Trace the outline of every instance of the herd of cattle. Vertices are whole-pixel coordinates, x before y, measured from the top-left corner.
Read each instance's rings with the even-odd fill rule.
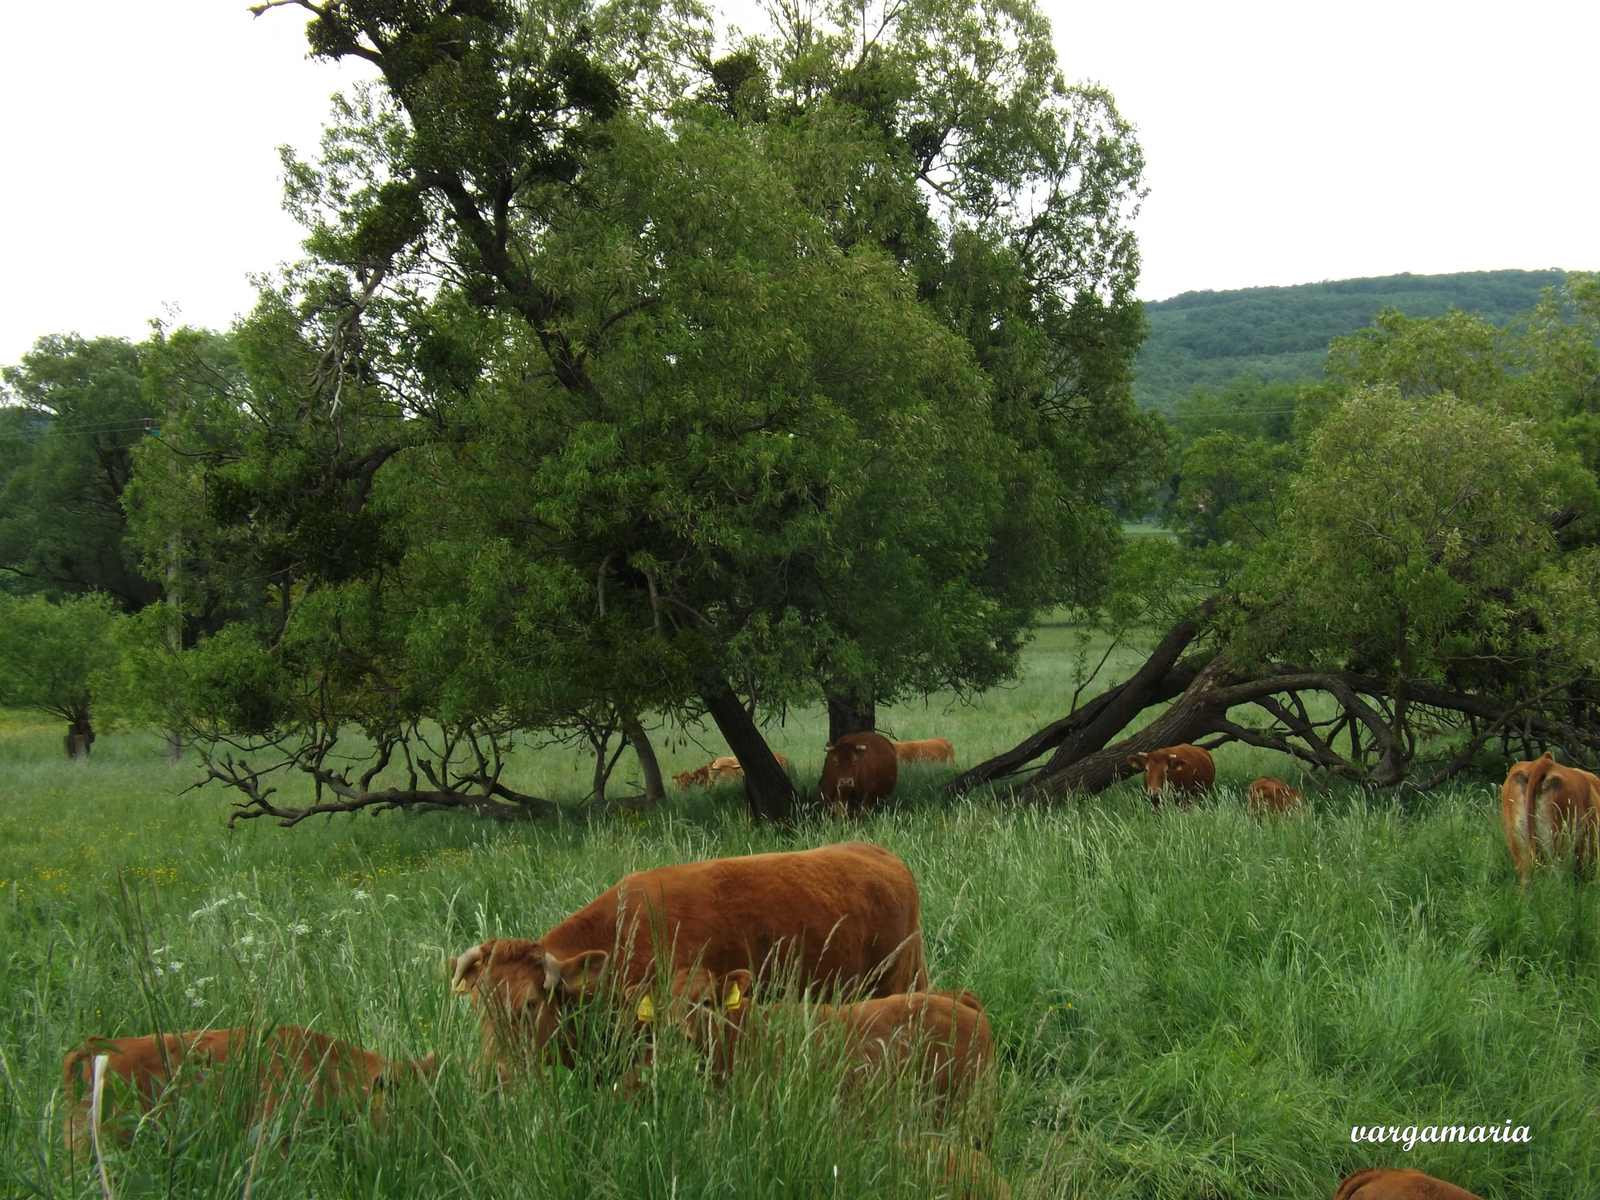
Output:
[[[679,1038],[701,1056],[712,1079],[725,1083],[752,1044],[778,1065],[798,1052],[784,1034],[835,1060],[849,1079],[909,1070],[922,1080],[941,1119],[982,1110],[988,1103],[996,1049],[984,1005],[971,991],[930,991],[916,880],[901,859],[875,844],[848,842],[805,851],[763,854],[652,868],[627,877],[537,939],[492,938],[451,960],[451,988],[474,1004],[481,1023],[481,1063],[509,1087],[538,1064],[556,1059],[575,1068],[584,1045],[573,1031],[581,1009],[624,1038],[630,1065],[614,1085],[625,1100],[638,1088],[661,1036]],[[385,1089],[434,1075],[436,1058],[393,1061],[323,1034],[291,1025],[264,1030],[241,1028],[90,1041],[63,1060],[67,1160],[100,1163],[102,1128],[121,1140],[179,1089],[215,1083],[225,1063],[242,1072],[254,1119],[264,1125],[288,1095],[300,1095],[313,1109],[354,1102],[379,1117]],[[1547,754],[1512,766],[1501,792],[1506,833],[1523,884],[1539,852],[1592,854],[1600,824],[1600,778],[1559,765]],[[822,792],[841,810],[856,813],[892,791],[898,762],[923,757],[954,764],[946,740],[894,744],[876,734],[856,734],[830,745]],[[1130,757],[1154,801],[1202,796],[1215,783],[1215,764],[1205,748],[1185,744]],[[1469,1192],[1415,1171],[1380,1168],[1358,1172],[1341,1182],[1334,1200],[1477,1200]],[[942,1195],[1002,1196],[1009,1190],[981,1153],[940,1142],[928,1162]],[[1265,777],[1250,786],[1250,805],[1259,814],[1303,806],[1298,790]],[[686,777],[709,782],[722,759]]]

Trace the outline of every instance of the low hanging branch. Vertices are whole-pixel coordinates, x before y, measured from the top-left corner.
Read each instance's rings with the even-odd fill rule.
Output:
[[[216,780],[242,794],[229,818],[230,829],[242,820],[270,817],[289,828],[313,816],[369,810],[467,811],[476,816],[505,821],[536,818],[555,814],[558,806],[540,798],[515,791],[500,781],[505,762],[496,738],[486,749],[475,733],[447,736],[438,762],[413,755],[412,738],[398,736],[385,742],[363,773],[352,781],[349,770],[335,771],[327,766],[335,741],[309,741],[290,751],[269,742],[255,749],[278,757],[279,761],[260,769],[230,752],[205,757],[206,775],[187,791]],[[280,790],[265,781],[279,772],[300,773],[314,782],[312,802],[296,805],[272,801]],[[397,749],[404,756],[408,779],[405,786],[374,786],[393,760]],[[452,765],[461,752],[468,752],[472,763],[464,769]],[[427,744],[418,734],[414,741]]]

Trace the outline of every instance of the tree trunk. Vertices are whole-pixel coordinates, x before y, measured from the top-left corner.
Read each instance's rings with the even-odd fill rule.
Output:
[[[1228,701],[1217,693],[1234,680],[1236,669],[1226,653],[1220,653],[1202,670],[1175,704],[1144,729],[1114,745],[1035,777],[1024,790],[1024,794],[1057,797],[1073,790],[1099,791],[1137,771],[1126,761],[1131,754],[1194,741],[1216,731],[1215,722],[1226,715]]]
[[[947,784],[944,790],[957,796],[993,779],[1015,774],[1052,747],[1058,747],[1040,778],[1062,769],[1101,748],[1145,708],[1180,696],[1197,676],[1194,668],[1177,666],[1179,658],[1197,636],[1219,600],[1212,596],[1193,613],[1176,623],[1132,678],[1085,703],[1082,707],[1012,749],[972,768]]]
[[[1065,739],[1045,767],[1042,776],[1048,776],[1101,749],[1141,712],[1155,702],[1158,692],[1165,691],[1168,697],[1182,693],[1191,681],[1187,680],[1179,687],[1163,690],[1162,685],[1183,653],[1198,635],[1219,601],[1214,595],[1192,613],[1177,622],[1168,632],[1124,688],[1091,722]]]
[[[622,717],[621,728],[635,752],[643,778],[645,800],[650,803],[661,802],[665,797],[664,783],[658,760],[641,722],[635,717],[630,715]]]
[[[751,813],[756,819],[781,822],[792,820],[800,800],[799,793],[785,771],[778,763],[755,722],[724,679],[708,685],[701,695],[706,707],[742,768],[746,799]]]
[[[70,759],[90,758],[92,744],[96,739],[87,711],[78,711],[68,726],[64,742],[65,751]]]
[[[828,744],[832,744],[842,737],[855,733],[876,731],[875,716],[875,701],[863,700],[853,695],[837,695],[830,693],[826,701],[829,720]]]

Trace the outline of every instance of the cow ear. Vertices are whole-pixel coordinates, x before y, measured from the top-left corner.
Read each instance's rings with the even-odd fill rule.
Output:
[[[749,1000],[753,987],[753,978],[748,970],[739,969],[728,973],[723,979],[723,1008],[730,1013],[739,1011]]]
[[[1144,769],[1147,763],[1148,755],[1144,753],[1128,755],[1128,764],[1136,769]]]
[[[1553,751],[1547,750],[1542,756],[1542,760],[1550,760],[1553,764],[1555,761]]]
[[[603,950],[584,951],[565,960],[557,960],[554,955],[546,954],[544,960],[546,992],[552,995],[558,992],[570,998],[589,1000],[598,992],[600,981],[608,956]]]

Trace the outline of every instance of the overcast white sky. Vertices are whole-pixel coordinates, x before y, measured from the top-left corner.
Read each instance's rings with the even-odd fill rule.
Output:
[[[1119,4],[1045,0],[1066,75],[1105,84],[1140,131],[1152,191],[1138,222],[1144,265],[1141,295],[1152,300],[1195,289],[1295,283],[1401,272],[1600,267],[1600,106],[1592,55],[1600,40],[1600,2],[1545,0],[1515,6],[1454,0],[1271,0],[1156,0]],[[58,331],[144,337],[149,319],[176,309],[180,320],[221,328],[253,302],[246,275],[297,256],[299,230],[279,208],[279,143],[313,151],[329,94],[354,78],[348,69],[306,61],[298,12],[284,9],[253,20],[240,0],[0,0],[0,363],[15,362],[39,335]]]

